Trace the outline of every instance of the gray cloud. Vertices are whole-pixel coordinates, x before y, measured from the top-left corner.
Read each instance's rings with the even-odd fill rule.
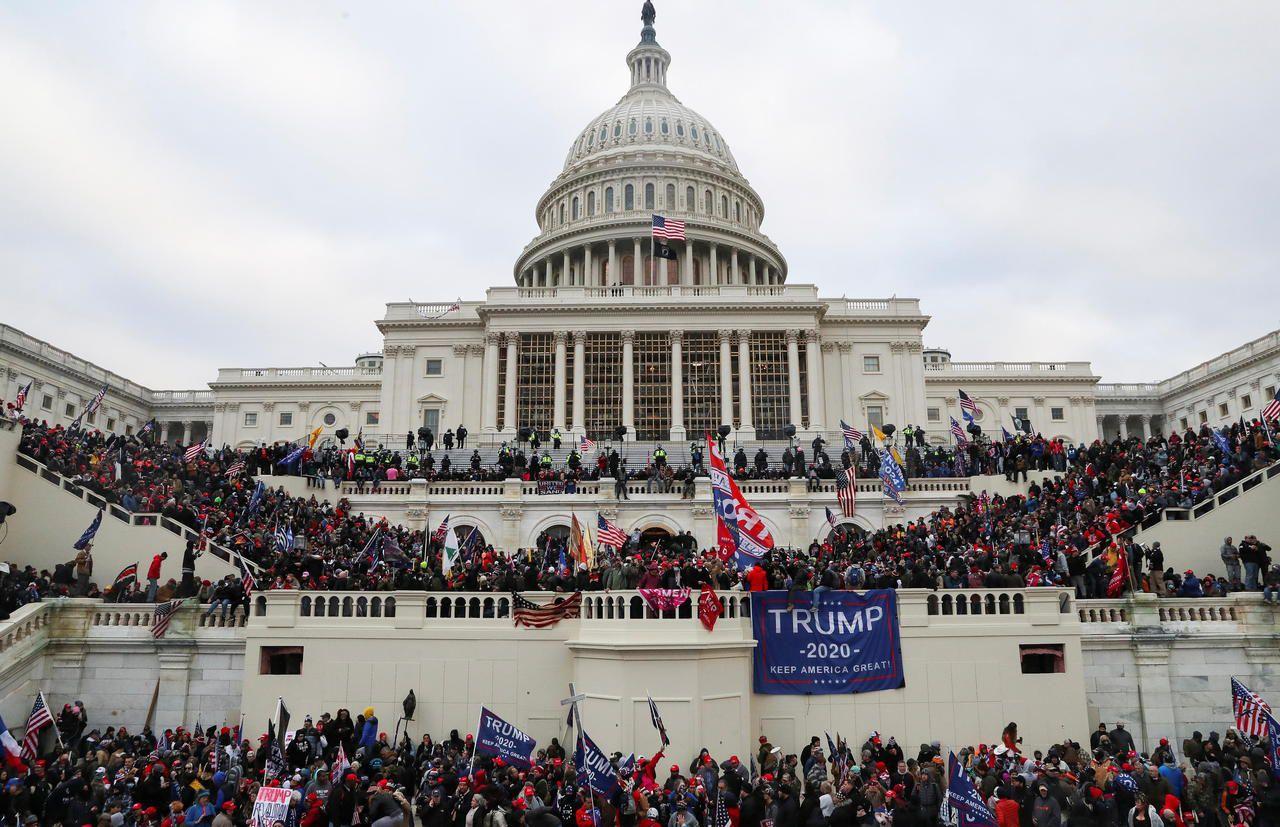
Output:
[[[167,3],[8,4],[0,12],[0,272],[6,285],[5,320],[154,387],[199,387],[221,366],[344,362],[379,343],[373,324],[386,300],[480,298],[486,286],[510,284],[514,256],[536,230],[531,210],[581,126],[625,91],[624,55],[638,37],[638,4],[568,0],[562,4],[248,3],[177,7]],[[788,256],[792,281],[817,283],[827,295],[918,295],[934,318],[925,338],[964,359],[1089,359],[1108,380],[1159,379],[1277,326],[1269,296],[1277,282],[1277,73],[1269,36],[1280,22],[1280,7],[1255,3],[910,4],[707,0],[659,4],[658,39],[673,53],[672,88],[718,127],[767,205],[765,228]]]

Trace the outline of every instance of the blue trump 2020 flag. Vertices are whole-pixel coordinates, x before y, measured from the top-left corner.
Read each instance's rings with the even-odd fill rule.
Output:
[[[476,753],[502,758],[505,762],[522,769],[526,769],[532,766],[532,755],[536,745],[535,739],[482,706],[475,744]]]
[[[839,590],[823,592],[812,607],[805,601],[788,609],[788,592],[780,590],[752,593],[751,621],[756,648],[753,657],[754,691],[759,694],[835,694],[869,692],[904,687],[904,677],[896,594],[892,588],[860,592]]]
[[[609,800],[619,788],[617,773],[607,756],[600,750],[583,730],[579,728],[580,733],[575,754],[575,764],[577,768],[577,780],[580,785],[586,785],[597,794]]]
[[[957,813],[960,827],[997,827],[997,822],[952,751],[949,756],[948,767],[948,785],[946,796],[948,805]]]

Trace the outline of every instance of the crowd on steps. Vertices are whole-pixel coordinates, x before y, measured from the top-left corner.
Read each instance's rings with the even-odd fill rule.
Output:
[[[571,591],[634,588],[790,589],[794,592],[839,588],[902,587],[931,588],[1073,586],[1080,597],[1116,596],[1132,590],[1193,597],[1280,585],[1280,571],[1271,566],[1268,543],[1253,537],[1223,546],[1223,573],[1175,571],[1165,565],[1158,543],[1149,549],[1132,541],[1130,529],[1153,512],[1193,504],[1280,457],[1259,423],[1235,425],[1221,433],[1203,429],[1150,438],[1093,442],[1062,455],[1065,470],[1015,496],[978,496],[918,519],[867,533],[843,523],[802,549],[775,549],[755,562],[722,559],[715,549],[701,549],[689,532],[643,544],[634,537],[585,561],[566,551],[566,538],[543,534],[531,548],[500,550],[469,533],[459,564],[442,569],[443,532],[412,530],[353,510],[347,500],[330,503],[255,484],[253,454],[168,444],[92,431],[76,431],[25,420],[19,451],[131,512],[163,514],[260,566],[256,589]],[[216,600],[224,611],[247,598],[237,578],[205,584],[192,577],[205,540],[190,543],[180,560],[155,555],[132,582],[113,584],[114,572],[94,571],[91,546],[39,569],[13,567],[0,584],[0,612],[45,595],[105,595],[113,601],[154,601],[176,596]],[[1009,446],[1011,456],[1032,455],[1035,440]]]

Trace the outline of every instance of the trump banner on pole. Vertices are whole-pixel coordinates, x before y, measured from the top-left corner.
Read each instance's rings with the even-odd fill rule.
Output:
[[[901,688],[905,685],[897,607],[896,592],[890,588],[861,593],[850,591],[822,591],[814,609],[811,595],[801,596],[789,609],[787,591],[753,592],[752,596],[752,625],[756,647],[754,655],[754,692],[761,694],[832,694],[857,693]]]
[[[532,754],[536,745],[535,739],[482,706],[475,744],[476,753],[502,758],[506,762],[523,770],[532,767]]]

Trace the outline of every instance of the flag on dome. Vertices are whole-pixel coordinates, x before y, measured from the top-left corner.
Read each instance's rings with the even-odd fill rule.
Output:
[[[652,217],[652,237],[656,239],[675,240],[686,240],[685,231],[685,221],[670,219],[655,213]]]

